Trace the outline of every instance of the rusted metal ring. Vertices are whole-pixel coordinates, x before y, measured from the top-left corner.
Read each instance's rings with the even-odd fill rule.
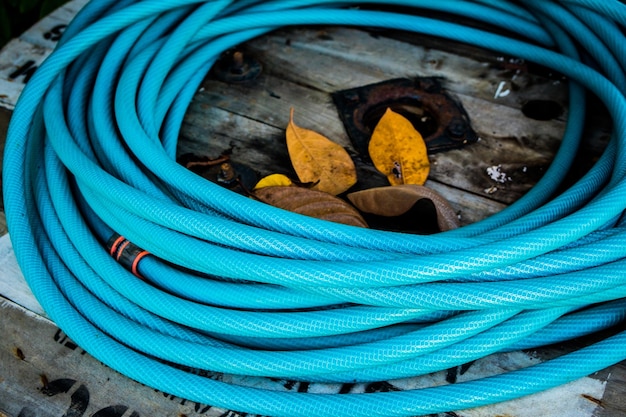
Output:
[[[336,92],[332,95],[347,132],[355,147],[365,160],[369,160],[367,148],[374,126],[388,107],[408,118],[422,135],[430,153],[457,148],[469,143],[476,142],[478,138],[476,132],[472,129],[468,115],[462,106],[442,88],[441,79],[436,77],[420,77],[412,79],[402,78],[389,80],[378,83]]]

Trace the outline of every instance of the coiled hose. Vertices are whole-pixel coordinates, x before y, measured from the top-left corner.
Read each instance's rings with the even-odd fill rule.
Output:
[[[626,205],[626,75],[626,44],[622,30],[626,24],[626,6],[616,0],[431,1],[221,0],[100,0],[89,3],[68,27],[61,42],[28,83],[12,115],[4,159],[4,199],[11,239],[28,283],[47,313],[71,338],[100,361],[142,383],[183,398],[230,409],[275,416],[410,416],[468,408],[519,397],[573,380],[626,359],[626,331],[537,366],[469,382],[409,391],[334,395],[274,391],[222,382],[186,371],[187,367],[221,373],[320,382],[363,382],[415,376],[460,365],[492,353],[539,346],[589,334],[623,322],[626,306],[626,226],[621,215]],[[461,41],[541,64],[565,75],[570,81],[569,117],[562,144],[545,177],[514,205],[485,220],[450,232],[426,236],[357,229],[284,212],[233,193],[198,177],[175,162],[176,144],[184,113],[205,74],[223,50],[281,26],[326,24],[394,28]],[[555,192],[573,160],[582,135],[586,93],[598,96],[614,120],[612,140],[599,160],[581,180],[557,196]],[[419,15],[422,8],[467,16],[520,35],[512,38]],[[151,253],[132,266],[140,279],[110,256],[107,241],[113,254],[129,242]],[[415,7],[415,13],[402,14],[351,7],[367,3]]]

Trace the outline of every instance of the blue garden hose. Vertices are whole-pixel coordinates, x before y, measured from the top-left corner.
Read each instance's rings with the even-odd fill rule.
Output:
[[[324,383],[367,382],[417,376],[453,367],[497,352],[532,348],[594,333],[623,323],[626,317],[626,225],[622,216],[626,203],[626,55],[623,29],[626,25],[626,5],[616,0],[509,1],[481,0],[403,0],[381,1],[275,0],[100,0],[89,3],[70,24],[57,48],[28,82],[13,113],[5,148],[3,177],[5,210],[15,252],[28,283],[47,313],[73,340],[99,360],[135,380],[181,398],[239,411],[276,416],[411,416],[469,408],[512,399],[566,383],[626,359],[626,332],[618,333],[572,353],[534,366],[469,382],[408,391],[337,395],[288,392],[231,384],[186,372],[185,367],[236,375],[279,378]],[[569,115],[562,144],[544,178],[514,205],[483,221],[438,235],[420,236],[354,228],[289,213],[240,196],[198,177],[175,162],[176,145],[185,110],[207,71],[224,50],[281,26],[314,24],[380,27],[411,31],[464,42],[543,65],[565,75],[570,82]],[[563,192],[555,193],[574,159],[582,136],[586,94],[594,94],[604,103],[613,121],[613,137],[599,160],[583,178]],[[517,34],[512,38],[419,15],[423,8],[466,16]],[[112,258],[107,243],[114,254],[120,244],[148,251],[132,272]],[[351,7],[377,3],[414,7],[415,13],[402,14]]]

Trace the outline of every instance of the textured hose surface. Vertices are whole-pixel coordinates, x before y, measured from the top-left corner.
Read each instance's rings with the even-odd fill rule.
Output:
[[[411,416],[473,407],[510,399],[560,385],[626,359],[625,331],[578,351],[526,369],[464,383],[409,391],[337,395],[285,392],[229,384],[185,372],[180,365],[223,373],[322,382],[378,381],[425,374],[459,365],[496,352],[539,346],[589,334],[623,322],[626,310],[626,226],[621,216],[626,204],[626,66],[626,6],[617,0],[507,1],[394,0],[390,1],[258,0],[100,0],[89,3],[68,28],[59,46],[29,81],[14,111],[7,140],[3,172],[5,208],[14,249],[30,287],[49,315],[71,338],[102,362],[138,381],[183,398],[240,411],[277,416]],[[429,237],[358,229],[284,212],[233,193],[198,177],[175,162],[176,146],[184,112],[208,69],[225,49],[284,25],[330,24],[394,28],[458,40],[544,65],[567,76],[570,81],[569,117],[562,145],[544,178],[518,202],[485,221]],[[599,96],[613,119],[614,133],[606,151],[586,176],[556,197],[555,193],[573,161],[582,135],[587,91]],[[138,264],[141,280],[110,257],[105,245],[115,232],[152,253]],[[420,16],[422,8],[471,17],[520,35],[509,37]],[[415,7],[414,13],[401,14],[348,7],[367,2]]]

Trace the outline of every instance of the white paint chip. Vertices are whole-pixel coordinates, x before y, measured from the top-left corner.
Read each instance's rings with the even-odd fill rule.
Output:
[[[508,181],[511,181],[511,177],[509,177],[506,173],[502,172],[502,166],[500,165],[493,165],[495,166],[488,167],[486,170],[487,173],[493,181],[500,183],[504,183]]]
[[[508,88],[505,90],[507,83],[506,81],[501,81],[498,86],[494,95],[494,99],[496,99],[508,96],[511,92],[512,91]]]

